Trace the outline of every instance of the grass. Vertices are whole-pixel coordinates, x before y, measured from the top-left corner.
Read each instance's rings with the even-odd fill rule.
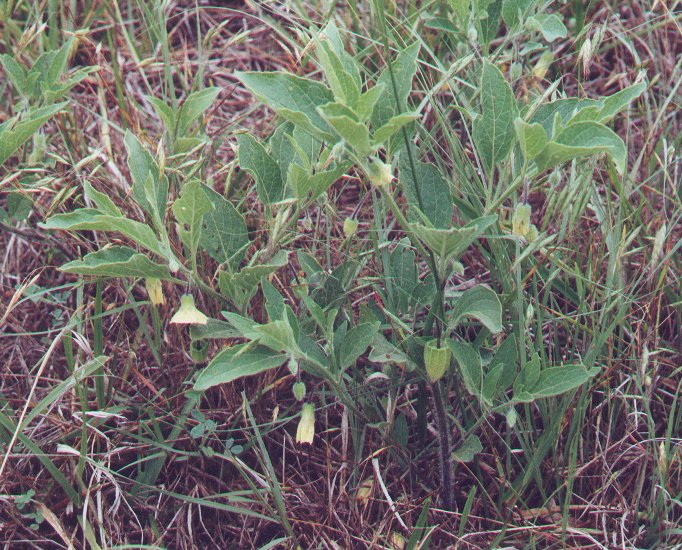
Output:
[[[0,539],[6,547],[174,548],[178,547],[503,548],[682,548],[682,253],[682,118],[682,5],[678,2],[545,2],[541,10],[562,15],[568,35],[533,49],[537,35],[519,25],[503,25],[490,35],[489,47],[474,42],[445,3],[242,3],[220,6],[207,3],[74,1],[8,2],[0,6],[0,49],[27,65],[77,35],[71,66],[99,66],[67,92],[68,105],[0,167],[0,207],[11,214],[0,219],[0,365]],[[365,352],[333,383],[302,368],[296,374],[284,366],[195,393],[191,387],[207,358],[197,358],[187,327],[168,323],[190,283],[164,285],[166,304],[152,306],[143,279],[81,278],[56,268],[110,243],[131,244],[124,236],[96,231],[53,232],[38,226],[52,215],[85,206],[84,184],[103,192],[131,219],[146,219],[133,199],[124,135],[127,129],[163,161],[173,198],[191,174],[228,198],[243,214],[252,243],[245,257],[272,246],[277,208],[264,204],[237,154],[237,136],[242,130],[266,139],[279,123],[234,76],[234,70],[282,70],[321,79],[311,39],[332,16],[349,32],[349,50],[374,80],[407,44],[419,43],[418,68],[408,103],[421,114],[415,126],[422,158],[446,175],[460,224],[491,212],[499,215],[499,228],[461,255],[462,272],[443,281],[444,303],[481,282],[496,290],[504,309],[504,332],[515,336],[522,365],[536,355],[543,366],[579,362],[600,370],[586,385],[562,395],[489,412],[451,375],[433,386],[398,364],[381,364]],[[287,267],[274,271],[254,296],[239,308],[219,293],[214,260],[206,253],[196,258],[198,308],[216,320],[226,308],[263,323],[288,305],[305,328],[313,325],[300,290],[311,266],[297,252],[308,252],[328,274],[350,258],[358,264],[336,273],[340,315],[336,322],[383,318],[382,331],[397,345],[441,322],[441,314],[398,314],[410,268],[424,281],[436,261],[408,242],[400,216],[410,197],[373,192],[361,170],[351,169],[320,198],[281,226],[276,247],[291,251]],[[553,93],[592,98],[609,95],[645,76],[646,92],[610,124],[628,146],[628,168],[622,176],[601,158],[590,157],[526,178],[504,163],[493,178],[485,172],[471,133],[470,113],[479,109],[478,70],[485,55],[511,80],[515,98],[531,103]],[[190,93],[209,86],[221,87],[218,99],[202,114],[192,137],[201,139],[185,154],[181,135],[166,133],[149,97],[180,107]],[[518,203],[531,204],[533,223],[547,240],[525,249],[506,238]],[[295,442],[301,406],[291,388],[300,379],[316,408],[314,445]],[[442,491],[439,464],[472,433],[483,447],[472,461],[451,461],[451,490]],[[455,331],[490,360],[499,341],[478,323],[468,322]],[[0,122],[22,110],[21,97],[3,77]],[[203,341],[211,358],[231,339]],[[343,233],[348,217],[360,222],[354,235]],[[181,256],[184,246],[171,233],[173,251]],[[546,72],[539,64],[548,51],[553,59]],[[451,444],[438,449],[443,430]]]

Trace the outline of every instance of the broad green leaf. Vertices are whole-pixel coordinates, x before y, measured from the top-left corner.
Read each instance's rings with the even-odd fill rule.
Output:
[[[527,389],[535,398],[544,398],[558,395],[572,390],[577,388],[589,380],[591,376],[583,365],[566,365],[562,366],[550,367],[541,371],[538,380],[534,387]]]
[[[176,114],[172,107],[159,98],[149,95],[151,96],[145,96],[147,100],[151,103],[160,119],[164,124],[166,130],[172,134],[176,128],[177,120]]]
[[[415,112],[406,112],[392,117],[382,126],[374,132],[373,139],[375,145],[382,145],[397,132],[406,125],[414,121],[419,117],[419,113]]]
[[[516,374],[518,359],[518,351],[517,340],[513,334],[505,339],[498,349],[489,366],[489,371],[484,382],[484,395],[490,400],[509,388],[513,384]],[[493,371],[497,371],[499,374],[493,376]]]
[[[362,94],[357,101],[352,107],[353,111],[357,113],[359,119],[363,122],[369,120],[372,116],[377,103],[383,94],[386,87],[385,83],[378,83]]]
[[[281,174],[280,169],[275,160],[270,156],[262,145],[254,138],[247,134],[239,134],[237,138],[239,149],[239,163],[241,168],[246,171],[254,178],[259,198],[263,204],[268,205],[279,201],[283,198],[284,187]]]
[[[260,283],[261,279],[270,275],[282,267],[286,266],[288,262],[288,252],[280,249],[267,264],[261,264],[243,267],[239,272],[233,274],[229,274],[236,285],[240,286],[244,289],[249,290]]]
[[[448,324],[448,329],[455,329],[460,322],[465,317],[477,319],[493,333],[499,333],[502,329],[502,306],[496,293],[492,290],[484,286],[477,286],[463,292],[461,296],[457,298],[450,314],[450,321]]]
[[[151,228],[147,225],[127,218],[105,215],[94,209],[80,209],[73,212],[53,216],[39,226],[45,229],[53,229],[74,231],[83,230],[95,230],[119,232],[133,240],[141,246],[167,259],[171,259],[168,252],[161,244]]]
[[[132,189],[135,200],[154,220],[157,224],[161,223],[164,217],[168,198],[168,180],[160,174],[158,165],[148,150],[144,147],[133,133],[126,131],[124,141],[128,155],[127,161],[133,182]]]
[[[474,0],[474,5],[479,6],[476,10],[478,17],[477,21],[478,25],[479,39],[480,43],[484,46],[485,53],[487,53],[489,44],[496,36],[500,23],[500,19],[502,8],[502,0]]]
[[[511,149],[514,136],[514,121],[518,115],[518,108],[511,88],[499,69],[488,61],[484,59],[481,80],[481,103],[482,113],[474,120],[472,136],[483,165],[487,172],[491,173],[495,165],[499,162],[506,159]]]
[[[530,359],[523,365],[513,384],[514,399],[519,399],[519,395],[523,393],[529,393],[531,389],[535,386],[539,378],[541,369],[540,364],[540,359],[538,353],[534,353]]]
[[[180,108],[178,115],[176,136],[185,136],[189,131],[193,123],[203,114],[207,111],[221,90],[219,87],[210,87],[190,93]]]
[[[527,24],[529,28],[539,31],[547,42],[552,42],[558,39],[562,39],[566,37],[568,32],[560,17],[556,13],[550,14],[539,14],[528,19]]]
[[[370,119],[374,128],[379,128],[388,122],[393,116],[407,111],[409,107],[408,102],[409,95],[412,89],[412,82],[417,70],[417,58],[420,47],[420,43],[416,42],[400,52],[389,68],[384,69],[378,80],[376,85],[384,85],[384,92],[375,105]],[[393,79],[391,75],[391,68],[393,73]]]
[[[470,11],[470,0],[449,0],[448,2],[453,11],[459,19],[462,24],[467,23],[469,19]],[[466,28],[466,25],[463,26]]]
[[[303,125],[311,132],[331,136],[331,128],[320,116],[317,111],[317,107],[333,101],[333,94],[331,90],[320,82],[282,72],[236,72],[235,75],[256,98],[285,118],[297,124]]]
[[[529,123],[540,123],[548,136],[552,139],[555,117],[559,113],[561,122],[565,125],[580,110],[590,106],[603,105],[598,100],[571,98],[557,100],[553,102],[541,104],[530,118]]]
[[[295,197],[302,201],[308,200],[312,202],[320,196],[336,181],[345,174],[350,164],[341,164],[329,170],[315,173],[311,175],[303,168],[297,164],[290,164],[287,177],[287,181]]]
[[[359,84],[346,70],[343,64],[337,55],[333,50],[326,35],[322,34],[316,40],[316,45],[318,57],[326,78],[330,85],[336,100],[347,105],[352,105],[357,101],[360,96],[360,88]]]
[[[26,83],[27,73],[23,66],[14,59],[14,57],[8,54],[0,54],[0,66],[1,64],[5,75],[10,81],[17,92],[23,96],[26,96]]]
[[[625,144],[617,134],[602,124],[594,122],[578,122],[567,127],[557,136],[549,142],[535,160],[540,170],[545,170],[572,159],[603,153],[607,153],[612,159],[619,173],[623,174],[626,168],[627,154]]]
[[[248,236],[248,231],[243,218],[232,203],[210,188],[204,186],[203,189],[214,208],[203,216],[203,228],[200,243],[203,250],[221,264],[229,261],[234,267],[238,264],[249,241]]]
[[[474,434],[470,434],[452,454],[453,459],[459,462],[467,463],[473,461],[476,455],[482,452],[483,448],[479,438]]]
[[[411,224],[411,229],[421,241],[439,257],[445,259],[455,259],[460,255],[497,220],[497,215],[492,215],[476,219],[472,221],[460,228],[444,229],[439,229],[429,228],[419,224]]]
[[[355,57],[346,51],[343,40],[334,22],[330,21],[322,33],[322,35],[331,49],[336,55],[341,62],[345,71],[357,85],[358,89],[361,88],[362,84],[359,65]]]
[[[102,192],[98,191],[87,181],[84,181],[84,187],[85,193],[89,200],[95,203],[100,211],[104,214],[117,217],[123,217],[123,214],[109,196]]]
[[[369,132],[366,125],[357,121],[355,116],[350,112],[342,114],[339,104],[333,103],[319,107],[320,112],[324,118],[335,131],[359,156],[363,157],[367,156],[373,151],[373,147],[370,141]],[[344,107],[343,110],[351,111]]]
[[[520,22],[523,22],[533,6],[536,3],[535,0],[503,0],[502,4],[501,13],[503,19],[508,28],[512,28]]]
[[[172,279],[167,265],[159,265],[148,259],[145,255],[127,247],[117,246],[112,246],[101,250],[88,254],[81,260],[72,261],[60,267],[60,271],[82,275],[110,277],[122,277],[168,279]]]
[[[202,340],[239,338],[242,334],[234,328],[230,323],[217,319],[209,318],[207,323],[203,325],[199,324],[194,324],[190,325],[190,336],[192,340]]]
[[[548,137],[543,127],[538,123],[529,124],[517,117],[514,122],[515,131],[521,148],[527,160],[532,160],[541,152],[548,142]]]
[[[279,351],[286,352],[290,355],[297,355],[298,349],[291,325],[286,320],[278,320],[263,325],[255,324],[252,330],[258,334],[257,342],[275,351]]]
[[[629,105],[633,101],[639,97],[646,89],[646,82],[640,82],[607,97],[600,98],[600,102],[596,104],[582,109],[571,118],[569,124],[584,121],[591,121],[603,123],[608,122]]]
[[[435,228],[440,229],[450,228],[452,224],[453,202],[448,184],[441,174],[437,166],[420,162],[416,160],[417,152],[415,147],[411,146],[411,158],[406,150],[402,151],[399,160],[399,180],[408,203],[411,209],[419,209]],[[419,215],[414,212],[409,212],[409,220],[420,221]]]
[[[481,364],[481,358],[477,351],[468,343],[448,339],[447,343],[453,354],[454,359],[457,364],[466,388],[470,394],[478,398],[482,397],[483,372]]]
[[[183,242],[190,250],[193,258],[196,256],[202,231],[204,215],[213,210],[213,205],[207,196],[203,189],[203,185],[196,179],[185,184],[182,189],[179,198],[174,201],[172,209],[176,219],[180,225],[178,232]]]
[[[397,313],[401,313],[407,315],[412,301],[414,297],[414,291],[419,283],[418,278],[416,255],[407,242],[401,241],[391,253],[385,269],[386,269],[387,287],[388,295]]]
[[[414,370],[415,365],[406,353],[401,350],[386,339],[381,333],[377,332],[371,345],[372,345],[368,358],[371,362],[380,363],[387,363],[395,365],[399,365],[405,367],[409,370]]]
[[[11,156],[45,123],[65,106],[66,102],[58,104],[36,109],[29,111],[20,121],[19,117],[13,117],[1,124],[0,125],[0,166]]]
[[[199,373],[193,387],[194,391],[203,391],[220,384],[231,382],[238,379],[267,371],[282,365],[288,358],[284,355],[260,346],[252,347],[245,345],[238,345],[224,350],[214,357],[207,367]]]
[[[338,349],[338,359],[340,368],[345,369],[351,367],[366,350],[372,342],[380,327],[380,323],[363,323],[349,330],[344,337]]]

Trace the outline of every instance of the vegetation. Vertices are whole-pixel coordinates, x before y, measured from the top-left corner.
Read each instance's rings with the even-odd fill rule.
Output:
[[[671,548],[682,544],[682,175],[682,4],[670,3],[503,0],[235,3],[169,1],[5,0],[0,17],[0,224],[3,306],[0,310],[0,539],[8,546],[108,548],[245,547],[264,548]]]

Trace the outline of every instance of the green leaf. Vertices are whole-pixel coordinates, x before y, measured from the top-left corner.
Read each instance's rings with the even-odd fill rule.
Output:
[[[72,261],[60,267],[60,271],[82,275],[110,277],[122,277],[168,279],[172,279],[167,265],[160,265],[153,262],[144,255],[130,248],[121,246],[112,246],[101,250],[88,254],[81,260]]]
[[[516,374],[518,359],[518,347],[516,337],[511,333],[502,343],[495,354],[489,366],[489,372],[484,383],[484,395],[490,400],[509,388],[513,384]],[[493,372],[498,370],[499,374],[491,376]]]
[[[633,101],[639,97],[646,89],[646,82],[640,82],[624,89],[610,96],[601,98],[599,102],[584,108],[577,112],[570,120],[569,124],[584,121],[590,121],[604,123],[608,122],[629,105]]]
[[[338,349],[338,355],[339,365],[342,370],[351,367],[366,350],[372,342],[380,327],[380,323],[362,323],[348,331],[345,335]]]
[[[318,108],[324,118],[340,137],[361,157],[367,156],[373,151],[373,147],[371,143],[368,129],[366,125],[357,121],[357,116],[347,108],[337,103],[329,103]]]
[[[510,29],[520,22],[523,22],[530,11],[530,8],[535,4],[535,0],[503,0],[502,4],[501,13],[503,19],[505,23]]]
[[[560,17],[556,13],[550,14],[539,14],[528,19],[527,24],[529,28],[539,31],[547,42],[552,42],[558,39],[566,38],[568,32]]]
[[[280,250],[275,255],[267,264],[261,264],[244,267],[238,273],[225,273],[235,284],[246,290],[250,290],[254,287],[259,284],[262,278],[267,277],[282,267],[288,265],[288,251]]]
[[[67,102],[63,102],[55,105],[31,110],[25,115],[24,120],[20,120],[19,117],[12,117],[0,125],[0,166],[11,156],[46,122],[65,106]]]
[[[578,122],[567,127],[548,143],[538,156],[536,162],[540,170],[546,170],[562,163],[573,159],[602,153],[606,153],[612,158],[619,173],[623,174],[626,168],[627,152],[623,140],[614,132],[602,124],[594,122]]]
[[[478,398],[482,397],[483,372],[481,364],[481,358],[477,351],[468,343],[448,339],[447,343],[451,350],[454,358],[457,364],[466,388],[469,393]]]
[[[487,53],[489,43],[496,37],[500,22],[500,18],[502,10],[502,0],[474,0],[474,3],[477,7],[475,11],[478,16],[478,26],[480,43],[484,46],[485,53]]]
[[[104,214],[116,217],[123,217],[123,214],[109,196],[104,193],[97,191],[88,181],[84,181],[84,187],[85,193],[89,200],[95,203],[100,211]]]
[[[483,448],[479,438],[474,434],[470,434],[462,443],[457,450],[452,453],[452,458],[459,462],[467,463],[473,461],[476,455],[483,451]]]
[[[331,137],[331,128],[320,116],[317,111],[317,107],[333,101],[334,97],[332,91],[322,83],[282,72],[235,72],[235,76],[247,87],[256,98],[285,118],[304,127],[313,134]]]
[[[10,81],[17,92],[23,96],[26,96],[26,83],[27,73],[23,66],[14,59],[14,57],[8,54],[2,54],[0,57],[0,66],[1,64],[5,75]]]
[[[105,215],[94,209],[80,209],[73,212],[64,214],[56,214],[39,226],[45,229],[53,229],[73,231],[84,230],[94,230],[119,232],[133,240],[141,246],[167,259],[171,259],[168,252],[161,244],[151,228],[145,224],[127,218]]]
[[[231,202],[227,200],[221,195],[204,185],[203,189],[214,208],[203,216],[203,228],[200,243],[203,250],[221,264],[229,261],[232,266],[238,265],[249,242],[247,228],[243,218]]]
[[[549,397],[559,395],[577,388],[589,380],[591,376],[583,365],[567,365],[547,368],[541,371],[536,384],[531,388],[526,388],[536,399]]]
[[[224,350],[214,357],[207,367],[199,373],[193,387],[194,391],[204,391],[214,386],[270,370],[281,365],[287,360],[286,356],[260,346],[254,347],[247,345],[239,345]]]
[[[345,71],[353,80],[356,84],[358,88],[361,88],[362,83],[359,64],[355,57],[346,51],[343,40],[334,22],[330,21],[323,31],[322,36],[326,38],[326,42],[341,62]]]
[[[409,371],[414,370],[415,365],[408,355],[390,342],[380,332],[376,332],[368,358],[371,362],[380,363],[386,363],[405,366]]]
[[[392,117],[383,125],[374,132],[373,139],[375,145],[381,145],[388,141],[392,136],[406,125],[419,118],[419,113],[415,112],[406,112]]]
[[[590,106],[603,105],[599,101],[589,99],[570,98],[557,100],[553,102],[541,104],[530,118],[529,123],[540,123],[548,136],[553,137],[554,122],[557,114],[559,114],[561,122],[565,125],[580,110]]]
[[[546,145],[548,141],[547,135],[543,127],[538,123],[529,124],[517,117],[514,122],[515,131],[520,145],[526,159],[530,161],[538,155]]]
[[[410,227],[417,237],[435,254],[441,258],[446,259],[452,259],[459,256],[497,220],[496,214],[475,219],[464,226],[460,228],[444,229],[429,228],[419,224],[411,224]]]
[[[477,319],[493,333],[501,332],[502,328],[502,306],[496,293],[488,287],[482,286],[477,286],[463,292],[461,296],[457,298],[450,314],[451,319],[448,325],[449,330],[455,329],[462,319],[466,317]]]
[[[345,173],[350,165],[348,164],[341,164],[329,170],[315,173],[311,175],[303,168],[297,164],[291,163],[289,167],[287,178],[288,185],[290,186],[295,197],[302,201],[308,200],[312,202],[328,190],[327,189]]]
[[[487,172],[491,173],[495,165],[499,162],[506,159],[511,149],[514,136],[514,121],[518,114],[518,108],[511,88],[499,69],[488,61],[484,59],[481,80],[481,103],[482,113],[474,121],[472,135],[482,163]]]
[[[262,325],[254,324],[252,329],[258,336],[257,341],[261,344],[275,351],[279,351],[286,352],[290,355],[297,355],[298,349],[291,325],[286,320],[278,320]]]
[[[149,94],[146,98],[153,106],[157,114],[163,123],[167,131],[172,134],[176,128],[177,120],[176,114],[171,106],[170,106],[162,100]]]
[[[326,35],[322,34],[315,40],[317,50],[318,58],[326,78],[330,85],[336,100],[347,105],[353,105],[360,97],[360,85],[346,69],[338,56],[333,50]]]
[[[192,125],[200,116],[206,112],[214,101],[222,89],[218,87],[210,87],[190,93],[179,109],[176,135],[184,137],[189,131]]]
[[[213,209],[213,205],[204,191],[201,182],[194,180],[185,184],[182,188],[179,198],[174,201],[172,209],[176,219],[180,225],[178,232],[183,242],[190,250],[193,258],[196,256],[203,226],[203,219],[204,215]]]
[[[234,328],[230,323],[217,319],[209,318],[206,324],[190,324],[190,336],[192,340],[199,340],[226,339],[237,338],[241,336],[241,333]]]
[[[239,163],[241,168],[249,173],[254,178],[259,198],[263,204],[268,205],[272,204],[281,200],[283,196],[284,188],[280,169],[275,160],[270,156],[262,145],[254,138],[247,134],[239,134],[237,138],[239,149]]]
[[[540,375],[540,359],[538,353],[534,353],[530,359],[522,367],[513,384],[513,391],[515,400],[525,399],[525,397],[522,398],[518,397],[522,395],[526,396],[529,395],[530,390],[534,387],[538,380]]]
[[[144,147],[133,133],[126,131],[124,141],[128,155],[127,161],[133,182],[132,189],[135,200],[152,218],[157,224],[161,224],[164,216],[168,199],[168,182],[166,178],[161,176],[158,165],[148,150]]]
[[[353,112],[356,112],[360,121],[364,122],[368,120],[372,117],[375,107],[377,103],[383,94],[385,89],[385,83],[378,83],[360,96],[356,103],[352,105]]]
[[[411,210],[419,209],[435,228],[440,229],[450,228],[452,224],[453,202],[448,184],[441,174],[437,166],[416,161],[417,150],[411,146],[411,157],[414,161],[414,167],[406,150],[402,152],[399,159],[399,180]],[[410,211],[410,219],[416,221],[420,219],[419,214]]]
[[[385,124],[394,116],[404,112],[409,108],[408,103],[409,95],[412,89],[412,82],[417,70],[417,58],[420,48],[420,44],[417,41],[400,52],[391,65],[394,79],[391,76],[391,72],[389,68],[384,69],[377,82],[377,86],[384,85],[384,91],[374,107],[372,115],[370,119],[374,128],[379,128]]]

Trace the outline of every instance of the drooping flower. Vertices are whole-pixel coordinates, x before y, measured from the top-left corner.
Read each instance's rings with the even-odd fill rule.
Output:
[[[303,443],[312,444],[315,433],[314,408],[313,404],[307,403],[303,405],[300,420],[297,429],[296,438],[296,442]]]
[[[512,220],[512,234],[519,237],[526,237],[530,229],[531,210],[531,206],[528,204],[519,203],[515,209]]]
[[[165,298],[162,284],[160,279],[156,278],[146,278],[145,282],[145,286],[148,293],[149,298],[153,305],[161,305],[165,304]]]
[[[208,323],[208,317],[196,308],[195,302],[193,297],[190,293],[182,297],[180,307],[170,320],[170,323],[179,324],[199,324],[203,325]]]

